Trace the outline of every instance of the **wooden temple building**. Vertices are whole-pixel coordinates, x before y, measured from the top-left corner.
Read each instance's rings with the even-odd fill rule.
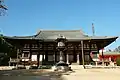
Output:
[[[82,30],[40,30],[37,34],[30,36],[11,36],[13,37],[8,36],[4,36],[4,39],[8,42],[15,47],[16,47],[17,51],[17,58],[18,64],[31,65],[39,65],[50,64],[54,64],[59,61],[59,52],[56,47],[57,47],[57,44],[56,39],[60,36],[58,35],[63,35],[66,39],[65,45],[66,47],[67,48],[63,51],[64,55],[64,61],[68,63],[72,63],[83,64],[83,60],[84,62],[84,64],[89,64],[92,60],[91,55],[90,57],[90,52],[93,51],[97,51],[99,54],[99,50],[105,47],[115,41],[118,37],[100,36],[89,36],[85,34]],[[10,59],[10,62],[14,62],[11,57]]]

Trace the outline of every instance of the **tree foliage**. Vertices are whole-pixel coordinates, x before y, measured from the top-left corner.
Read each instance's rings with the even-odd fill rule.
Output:
[[[7,9],[8,11],[8,9],[4,4],[4,0],[0,0],[0,16],[5,16],[6,12]]]
[[[114,51],[116,52],[120,52],[120,46],[117,47],[117,49],[116,47]]]
[[[2,36],[0,36],[0,37],[0,52],[4,52],[5,53],[9,51],[9,49],[10,51],[12,46],[7,42],[6,42]]]
[[[120,58],[117,58],[116,60],[117,66],[120,66]]]
[[[5,66],[8,65],[8,60],[9,62],[10,57],[16,57],[17,56],[16,51],[16,49],[4,39],[2,35],[0,37],[0,66],[3,65]],[[4,54],[3,55],[3,53],[4,53]],[[2,55],[1,56],[1,54],[2,54]]]

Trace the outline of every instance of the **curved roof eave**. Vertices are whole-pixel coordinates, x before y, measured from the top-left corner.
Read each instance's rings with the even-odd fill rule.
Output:
[[[111,37],[107,36],[107,37],[102,36],[104,37],[99,36],[101,37],[97,36],[95,37],[87,37],[73,38],[67,38],[69,39],[65,38],[68,40],[94,40],[107,39],[117,39],[119,37],[115,36]],[[38,40],[36,39],[41,40],[54,40],[58,38],[53,39],[55,38],[52,39],[51,37],[51,39],[49,38],[43,39],[44,38],[39,38],[32,36],[25,36],[21,37],[17,36],[9,37],[11,36],[3,36],[4,38],[13,39],[34,39]]]
[[[114,39],[115,40],[119,37],[111,37],[107,38],[98,38],[100,39],[96,38],[92,39],[94,38],[77,38],[75,39],[76,38],[72,39],[66,39],[69,41],[75,41],[88,40],[107,40]],[[45,41],[55,41],[57,39],[42,39]]]

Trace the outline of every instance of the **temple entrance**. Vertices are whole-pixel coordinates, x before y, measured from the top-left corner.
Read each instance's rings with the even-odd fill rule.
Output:
[[[73,63],[82,64],[82,55],[80,51],[67,51],[66,54],[68,54],[69,60],[68,58],[69,63],[72,63],[75,64]]]
[[[81,51],[75,51],[76,57],[76,63],[80,65],[82,65],[82,56]]]

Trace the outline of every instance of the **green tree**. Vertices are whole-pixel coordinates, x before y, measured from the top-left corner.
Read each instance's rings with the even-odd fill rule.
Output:
[[[8,10],[8,9],[4,4],[4,0],[0,0],[0,16],[4,16],[6,14],[6,10]]]
[[[10,57],[16,57],[16,49],[4,39],[3,35],[0,35],[0,65],[8,65],[8,62]],[[3,54],[4,52],[4,55],[1,55],[1,52]]]
[[[120,52],[120,46],[117,47],[117,49],[116,47],[114,51],[116,52]]]
[[[118,59],[116,60],[117,66],[120,66],[120,58],[116,58]]]

